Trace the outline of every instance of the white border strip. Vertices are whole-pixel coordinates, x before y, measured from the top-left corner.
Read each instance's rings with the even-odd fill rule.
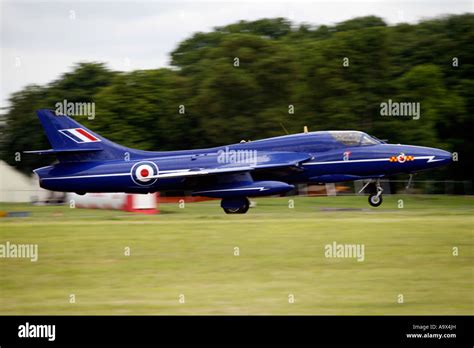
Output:
[[[339,161],[314,162],[309,162],[303,163],[303,166],[308,165],[322,165],[327,164],[354,163],[369,162],[390,161],[390,158],[378,158],[374,159],[367,159]],[[435,156],[420,156],[416,157],[413,157],[414,160],[420,160],[427,159],[429,163],[434,162],[440,161],[443,159],[435,159],[434,160]]]
[[[233,191],[239,191],[252,190],[256,190],[263,191],[268,190],[268,188],[262,187],[251,187],[249,188],[242,188],[224,189],[209,190],[201,191],[197,191],[193,192],[193,194],[197,194],[210,193],[216,192]]]
[[[241,168],[228,168],[228,170],[216,170],[214,169],[198,171],[190,171],[190,169],[181,169],[160,171],[160,173],[166,173],[166,174],[150,177],[151,179],[160,177],[167,178],[183,176],[214,174],[225,173],[229,171],[240,171],[248,168],[243,167]],[[367,159],[340,161],[314,162],[308,162],[301,164],[304,166],[320,165],[331,164],[339,164],[343,163],[348,164],[352,163],[373,162],[389,161],[389,158],[379,158],[375,159]],[[109,174],[101,174],[77,176],[53,177],[46,178],[42,178],[42,180],[67,179],[95,178],[102,177],[106,177],[123,176],[130,175],[130,173],[113,173]],[[422,156],[414,157],[414,160],[427,160],[427,163],[442,161],[444,159],[435,159],[435,155],[431,156]],[[184,175],[180,174],[184,173]]]
[[[108,174],[95,174],[91,175],[73,176],[56,177],[42,178],[42,180],[64,179],[72,179],[91,178],[106,177],[123,176],[130,175],[130,173],[112,173]],[[187,169],[180,169],[176,170],[160,171],[163,173],[167,173],[172,172],[170,173],[179,172],[185,172],[189,170]]]

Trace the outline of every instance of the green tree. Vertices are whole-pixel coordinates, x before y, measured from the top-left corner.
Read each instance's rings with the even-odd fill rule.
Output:
[[[9,100],[10,106],[5,114],[0,117],[3,123],[0,145],[1,158],[11,165],[30,175],[32,169],[51,163],[55,159],[49,156],[26,155],[21,152],[29,150],[49,149],[50,146],[40,124],[35,111],[42,108],[54,109],[57,102],[61,103],[65,100],[73,102],[93,102],[96,93],[110,82],[114,74],[101,63],[80,63],[74,67],[73,71],[65,74],[57,80],[46,86],[28,86],[23,90],[13,94]],[[21,153],[21,160],[17,161],[17,153]]]

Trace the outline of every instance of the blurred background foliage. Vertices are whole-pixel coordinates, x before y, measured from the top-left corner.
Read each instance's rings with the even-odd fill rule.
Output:
[[[283,18],[243,21],[215,29],[208,33],[197,33],[181,43],[171,54],[171,68],[125,72],[110,71],[104,63],[78,63],[72,70],[46,86],[30,85],[10,96],[10,106],[2,113],[0,150],[2,159],[26,173],[39,166],[50,164],[55,158],[23,154],[20,162],[15,161],[15,153],[27,150],[46,149],[50,147],[34,111],[40,108],[54,109],[57,102],[95,102],[96,118],[77,117],[78,121],[108,138],[127,146],[148,150],[166,150],[208,147],[238,142],[242,139],[258,139],[285,134],[283,127],[291,133],[301,132],[306,124],[311,131],[335,129],[354,129],[363,131],[390,142],[438,147],[458,153],[460,162],[432,175],[452,179],[471,179],[473,170],[474,60],[474,15],[467,14],[427,20],[414,25],[406,24],[387,26],[381,18],[371,16],[352,19],[332,26],[295,25]],[[421,118],[413,121],[410,117],[380,117],[380,104],[389,100],[421,103]],[[453,57],[459,59],[459,66],[453,66]],[[349,66],[343,66],[344,57],[349,58]],[[294,114],[289,113],[289,105],[294,105]],[[178,112],[184,106],[185,114]]]

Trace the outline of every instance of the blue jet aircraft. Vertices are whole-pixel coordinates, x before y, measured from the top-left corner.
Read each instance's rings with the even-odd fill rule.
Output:
[[[451,162],[451,153],[438,149],[418,146],[389,144],[359,131],[322,131],[282,136],[205,149],[160,152],[142,151],[121,146],[93,132],[66,115],[57,115],[54,111],[44,109],[36,111],[53,149],[26,152],[40,154],[55,154],[59,163],[34,170],[43,189],[82,194],[90,192],[120,192],[145,194],[160,191],[190,191],[195,196],[220,198],[223,210],[228,214],[245,213],[249,210],[249,197],[277,195],[290,191],[299,183],[329,183],[359,180],[366,180],[370,188],[369,204],[376,207],[382,203],[382,189],[380,179],[391,175],[405,173],[409,174],[445,165]]]

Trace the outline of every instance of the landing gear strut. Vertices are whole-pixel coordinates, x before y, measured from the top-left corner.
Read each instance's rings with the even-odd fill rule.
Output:
[[[380,179],[376,179],[375,181],[370,181],[362,188],[360,192],[362,192],[366,187],[370,185],[371,187],[371,193],[369,194],[368,201],[371,206],[376,207],[380,206],[382,204],[383,200],[382,196],[383,190],[383,189],[380,183]]]
[[[237,198],[226,198],[222,199],[221,204],[221,206],[226,214],[245,214],[248,210],[250,206],[250,204],[249,200],[245,197],[241,197]]]

